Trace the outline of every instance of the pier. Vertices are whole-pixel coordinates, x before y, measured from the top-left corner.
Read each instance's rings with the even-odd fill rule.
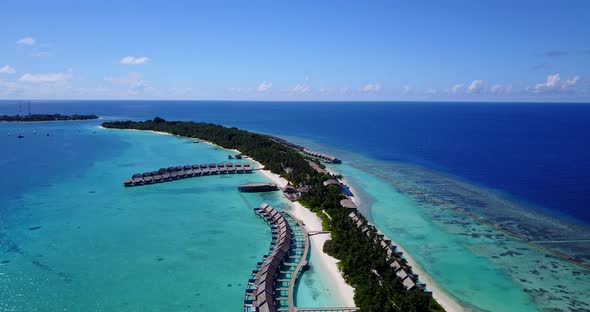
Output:
[[[252,173],[254,169],[248,164],[219,163],[219,164],[212,163],[208,164],[198,164],[179,166],[173,166],[165,168],[161,168],[155,171],[134,174],[132,177],[123,181],[123,185],[126,187],[139,186],[158,183],[169,182],[176,180],[210,175],[237,174],[247,174]]]
[[[249,279],[244,298],[244,312],[294,312],[317,311],[342,311],[351,312],[358,311],[358,308],[352,307],[301,308],[295,306],[294,299],[295,288],[301,272],[308,266],[307,260],[309,249],[309,237],[303,227],[302,223],[287,212],[280,212],[265,203],[254,209],[254,212],[266,221],[271,228],[272,238],[268,254],[264,255],[262,261],[258,262]]]

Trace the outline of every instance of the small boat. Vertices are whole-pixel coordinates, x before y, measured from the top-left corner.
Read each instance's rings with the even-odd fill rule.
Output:
[[[234,157],[237,159],[242,159],[242,155],[239,155],[239,154]]]
[[[20,139],[25,137],[23,135],[19,135],[18,138]]]
[[[37,131],[35,130],[34,129],[33,134],[37,134]]]
[[[233,159],[233,156],[232,155],[228,155],[228,159]]]

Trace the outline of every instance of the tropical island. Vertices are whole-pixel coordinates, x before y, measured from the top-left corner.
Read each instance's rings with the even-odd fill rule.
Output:
[[[91,114],[92,115],[75,114],[71,115],[53,114],[33,114],[29,115],[0,115],[0,121],[9,122],[27,122],[50,121],[61,121],[84,120],[89,120],[98,119],[99,116]]]
[[[324,252],[339,260],[338,266],[345,281],[354,288],[354,302],[361,311],[445,311],[413,272],[406,260],[374,226],[370,225],[361,213],[347,204],[347,198],[336,181],[340,178],[327,172],[317,158],[312,157],[269,136],[238,129],[207,123],[168,121],[157,117],[152,120],[142,122],[128,121],[106,122],[102,124],[103,128],[144,130],[162,132],[185,137],[200,139],[228,149],[237,150],[257,161],[267,169],[287,180],[290,186],[296,189],[303,190],[297,199],[304,206],[316,214],[322,221],[323,230],[331,232],[331,239],[324,244]]]

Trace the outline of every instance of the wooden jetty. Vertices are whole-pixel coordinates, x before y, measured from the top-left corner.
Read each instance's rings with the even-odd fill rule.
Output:
[[[131,178],[123,180],[123,185],[126,187],[139,186],[160,183],[189,178],[211,175],[217,175],[234,174],[238,173],[243,174],[248,174],[253,172],[253,170],[249,164],[231,163],[212,163],[208,164],[198,164],[173,166],[165,168],[161,168],[156,171],[132,174]]]
[[[329,311],[356,312],[360,309],[353,307],[300,308],[294,305],[294,294],[296,285],[301,273],[308,264],[307,260],[310,242],[308,233],[306,233],[302,223],[287,212],[280,212],[264,203],[258,207],[254,209],[255,213],[265,220],[271,228],[272,238],[268,254],[264,255],[262,261],[258,262],[249,279],[244,299],[244,312],[294,312],[317,311]]]

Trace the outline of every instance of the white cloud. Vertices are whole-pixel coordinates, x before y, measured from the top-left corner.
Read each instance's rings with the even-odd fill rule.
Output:
[[[504,89],[503,86],[499,85],[492,85],[494,86],[490,87],[490,92],[493,94],[498,94],[502,93],[503,89]]]
[[[17,71],[14,68],[8,65],[4,65],[6,66],[0,68],[0,73],[11,74],[15,73]]]
[[[303,83],[296,84],[296,85],[292,87],[287,90],[289,95],[300,95],[310,93],[308,92],[312,89],[311,88],[309,84],[309,79],[310,78],[306,77]]]
[[[268,82],[264,81],[258,85],[257,90],[259,92],[265,92],[271,88],[272,86],[272,82]]]
[[[382,89],[381,85],[377,83],[370,83],[366,85],[361,89],[363,92],[370,93],[377,93],[381,91]]]
[[[431,88],[427,90],[426,89],[425,94],[430,95],[435,95],[439,92],[435,89]]]
[[[402,93],[405,94],[412,94],[413,92],[413,87],[410,85],[406,85],[402,87]]]
[[[132,95],[136,95],[143,92],[147,88],[147,84],[143,79],[141,74],[133,72],[125,76],[113,77],[105,77],[104,80],[118,85],[121,85],[127,88],[127,92]]]
[[[467,88],[466,92],[469,93],[478,93],[482,91],[483,89],[483,81],[481,80],[473,80],[469,86]]]
[[[64,73],[43,73],[35,74],[27,73],[21,76],[18,81],[22,82],[31,83],[55,83],[64,82],[70,80],[72,76],[71,71]]]
[[[30,37],[26,37],[19,39],[16,43],[20,45],[28,45],[30,46],[35,44],[36,40],[34,38]]]
[[[123,57],[120,61],[120,64],[129,65],[136,65],[145,64],[151,61],[152,60],[148,57],[143,57],[125,56],[127,57]]]
[[[451,93],[456,94],[460,92],[464,85],[465,84],[455,84],[451,89]]]
[[[552,92],[559,92],[570,91],[580,80],[580,76],[575,76],[568,80],[562,81],[559,73],[557,73],[552,75],[548,75],[545,82],[537,84],[533,87],[527,89],[535,93]]]

